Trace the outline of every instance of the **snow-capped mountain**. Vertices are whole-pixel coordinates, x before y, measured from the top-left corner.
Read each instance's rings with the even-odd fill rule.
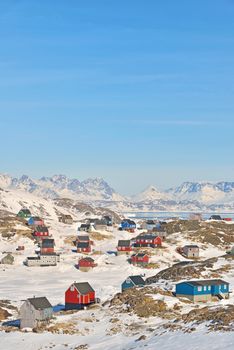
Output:
[[[9,175],[3,174],[0,177],[0,188],[6,188],[17,189],[37,195],[45,198],[49,198],[53,199],[61,197],[66,197],[76,199],[82,201],[106,201],[104,200],[113,201],[122,201],[126,199],[113,190],[114,189],[109,186],[107,182],[100,178],[90,178],[83,181],[79,181],[78,179],[70,179],[64,175],[55,175],[51,177],[43,177],[36,180],[24,175],[19,178],[13,178]]]
[[[158,190],[156,187],[152,186],[148,186],[145,190],[138,194],[132,197],[132,200],[135,202],[145,202],[163,200],[168,200],[172,197],[169,192],[168,194],[164,192]]]
[[[226,203],[234,200],[234,182],[220,182],[216,183],[208,182],[184,182],[179,187],[168,189],[167,193],[172,195],[176,200],[196,200],[202,203],[208,204],[209,203]]]
[[[91,178],[81,181],[77,179],[71,179],[64,175],[55,175],[51,177],[43,177],[39,179],[33,179],[26,175],[16,178],[11,177],[10,175],[0,174],[0,188],[18,190],[22,192],[30,193],[38,197],[50,199],[63,198],[69,198],[75,200],[111,208],[115,210],[123,211],[127,210],[140,211],[177,210],[215,210],[215,208],[222,210],[234,210],[234,182],[219,182],[215,183],[209,182],[183,182],[180,186],[163,191],[159,190],[153,186],[148,186],[145,190],[138,194],[129,198],[123,196],[116,192],[107,182],[100,178]]]

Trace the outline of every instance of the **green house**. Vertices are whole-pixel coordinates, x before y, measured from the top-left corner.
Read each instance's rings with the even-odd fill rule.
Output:
[[[31,213],[29,209],[22,209],[18,212],[17,217],[18,217],[22,218],[27,219],[31,217]]]

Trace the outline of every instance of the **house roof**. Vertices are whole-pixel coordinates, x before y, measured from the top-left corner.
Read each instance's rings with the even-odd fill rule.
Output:
[[[78,235],[77,238],[77,240],[84,242],[85,241],[86,242],[90,240],[89,236],[87,235]]]
[[[136,224],[133,220],[129,219],[125,219],[121,222],[123,223],[126,222],[131,225],[136,225]]]
[[[77,244],[77,248],[88,248],[90,244],[89,242],[78,242]]]
[[[49,253],[43,254],[43,253],[39,255],[42,256],[47,256],[45,257],[52,256],[58,256],[58,254],[54,252]]]
[[[140,257],[149,256],[147,254],[143,253],[135,253],[137,254],[133,254],[132,257]]]
[[[94,290],[93,289],[88,282],[81,282],[79,283],[74,283],[74,285],[78,292],[82,295],[89,294],[87,293],[94,292]]]
[[[8,253],[0,260],[3,261],[8,260],[9,259],[13,261],[14,261],[14,256],[12,254]]]
[[[83,258],[82,258],[78,261],[85,261],[83,260],[90,262],[92,262],[93,264],[94,261],[95,260],[90,257],[85,257]]]
[[[222,220],[221,216],[219,215],[211,215],[210,219],[218,220]]]
[[[185,283],[189,284],[193,286],[210,286],[214,285],[229,284],[229,283],[223,280],[219,279],[214,279],[210,280],[201,280],[185,281],[180,283]]]
[[[37,232],[48,232],[48,228],[45,226],[37,226],[35,230]]]
[[[41,310],[49,308],[52,308],[52,306],[46,297],[35,297],[33,298],[26,299],[33,305],[33,307],[38,310],[42,309]]]
[[[127,277],[132,280],[131,281],[135,284],[133,285],[145,285],[145,281],[143,279],[140,275],[133,275],[135,276],[131,276]]]
[[[54,244],[54,239],[49,239],[45,238],[47,239],[43,239],[41,243],[41,246],[44,247],[54,247],[55,243]]]
[[[30,218],[33,219],[35,221],[42,221],[42,219],[41,218],[37,216],[34,216]]]
[[[118,242],[118,246],[121,247],[126,247],[127,245],[127,247],[131,245],[131,241],[129,240],[119,240]]]
[[[80,228],[89,228],[90,226],[90,224],[84,224],[84,223],[80,225]]]
[[[147,234],[141,234],[136,237],[138,239],[146,239],[144,240],[151,239],[155,239],[157,236],[158,238],[158,236],[154,234],[150,234],[146,233]]]
[[[68,214],[66,214],[62,216],[66,219],[72,219],[72,216]]]
[[[154,220],[147,220],[146,223],[147,224],[151,225],[156,223],[155,222]]]
[[[196,245],[185,245],[184,248],[186,247],[189,248],[200,248]]]
[[[107,220],[112,220],[112,218],[108,215],[103,216],[103,218]]]
[[[36,256],[31,256],[33,257],[27,257],[27,260],[40,260],[40,257]]]
[[[22,209],[18,212],[22,212],[26,214],[30,214],[31,216],[31,213],[29,209],[24,208]]]

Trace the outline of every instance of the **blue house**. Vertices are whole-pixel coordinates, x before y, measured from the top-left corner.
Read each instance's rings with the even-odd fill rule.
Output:
[[[122,230],[126,230],[129,231],[134,232],[134,231],[136,228],[136,223],[132,220],[128,219],[124,219],[121,223],[121,226]]]
[[[224,281],[220,279],[214,279],[210,280],[200,280],[186,281],[176,284],[176,297],[184,297],[194,302],[202,302],[211,301],[214,296],[218,297],[220,299],[229,298],[229,283]]]
[[[33,217],[30,217],[28,221],[28,225],[33,226],[44,226],[44,221],[40,218],[36,216],[31,216]]]
[[[127,289],[135,287],[143,287],[145,285],[145,281],[143,279],[140,275],[136,275],[134,276],[130,276],[123,282],[121,286],[122,292]]]

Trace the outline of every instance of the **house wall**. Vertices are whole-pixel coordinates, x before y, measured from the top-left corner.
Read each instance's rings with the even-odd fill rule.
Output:
[[[229,293],[229,285],[227,284],[220,284],[222,285],[217,285],[211,286],[211,293],[212,295],[216,295],[220,293],[222,294]]]
[[[125,229],[135,229],[136,227],[137,226],[133,224],[131,225],[127,222],[122,222],[121,225],[122,228]]]
[[[195,257],[195,258],[199,257],[199,248],[193,248],[185,247],[183,248],[183,252],[187,257],[191,258]]]
[[[197,295],[181,294],[176,294],[177,297],[182,297],[188,299],[193,302],[207,302],[212,300],[211,294],[201,295]]]
[[[25,263],[28,267],[35,266],[40,266],[41,263],[39,258],[37,259],[32,259],[34,260],[28,259],[27,258]]]
[[[126,289],[134,287],[134,285],[132,281],[130,279],[129,283],[126,279],[122,284],[121,287],[122,291],[126,290]]]
[[[176,285],[176,297],[178,293],[178,295],[183,295],[185,294],[186,295],[190,294],[188,295],[194,295],[194,290],[192,286],[186,283],[180,283]]]
[[[25,301],[21,307],[20,310],[20,328],[34,328],[38,326],[38,323],[42,322],[47,321],[52,318],[53,314],[53,310],[52,308],[48,308],[43,310],[36,310],[29,301]]]
[[[44,256],[44,255],[37,258],[39,259],[32,259],[34,260],[28,259],[26,261],[26,265],[30,267],[33,266],[56,266],[57,264],[57,256],[55,255],[48,255]]]
[[[82,308],[83,305],[87,305],[91,303],[95,302],[95,292],[91,292],[85,295],[80,295],[76,289],[75,287],[73,291],[73,286],[69,286],[71,287],[65,292],[65,305],[66,309],[78,309]]]
[[[36,321],[36,311],[28,301],[27,301],[25,302],[24,302],[20,309],[20,327],[21,329],[26,328],[35,328],[37,324]]]
[[[79,270],[83,272],[87,272],[93,267],[87,266],[79,266]]]
[[[40,256],[40,265],[43,266],[53,266],[57,265],[57,256],[55,255],[44,255],[46,256],[42,255],[44,256]]]
[[[54,253],[54,248],[50,247],[42,247],[41,250],[42,255],[43,254]]]
[[[77,248],[77,252],[81,252],[80,253],[84,252],[88,253],[91,252],[91,247],[87,247],[89,248]]]

